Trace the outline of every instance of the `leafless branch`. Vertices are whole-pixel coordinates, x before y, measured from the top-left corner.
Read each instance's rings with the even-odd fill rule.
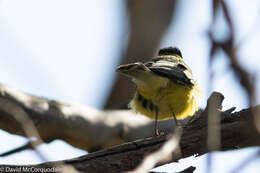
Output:
[[[116,146],[89,154],[81,157],[69,160],[65,160],[60,162],[51,162],[32,166],[41,167],[47,167],[55,164],[63,163],[71,165],[79,171],[86,172],[111,172],[130,171],[137,167],[147,155],[157,150],[169,139],[171,135],[164,135],[135,141]],[[237,149],[252,146],[260,146],[260,139],[256,128],[254,125],[252,111],[260,110],[260,105],[255,107],[237,112],[228,114],[229,111],[225,112],[221,112],[221,137],[220,147],[216,150],[223,151]],[[166,162],[178,161],[180,158],[184,158],[195,155],[198,156],[213,151],[207,147],[207,125],[209,113],[208,106],[192,123],[183,127],[183,131],[180,142],[180,147],[181,155],[172,154],[172,159]],[[216,104],[216,111],[219,111],[219,106],[221,106],[222,100]],[[209,103],[214,97],[211,96],[208,101]],[[162,165],[159,162],[156,166]]]
[[[69,104],[33,96],[11,88],[0,83],[0,128],[10,133],[19,135],[26,136],[21,125],[14,117],[19,116],[21,112],[26,113],[30,119],[31,119],[43,141],[47,143],[57,139],[61,139],[78,148],[89,151],[89,152],[130,141],[133,141],[137,139],[153,136],[153,132],[151,129],[153,128],[154,122],[144,116],[138,115],[130,111],[126,110],[101,111],[77,104]],[[159,127],[161,131],[168,132],[172,131],[174,127],[172,120],[164,121],[159,122]],[[11,104],[15,108],[23,110],[19,112],[12,112],[13,109],[5,109]],[[29,136],[39,138],[34,133]]]
[[[33,123],[25,111],[19,106],[3,98],[1,98],[0,101],[0,105],[2,105],[1,110],[13,116],[14,117],[9,117],[15,119],[18,124],[19,122],[20,126],[21,130],[22,130],[29,141],[28,143],[31,148],[33,148],[38,157],[43,161],[47,161],[47,160],[43,154],[35,147],[41,143],[43,143]],[[38,139],[36,140],[31,140],[30,137],[35,137]]]
[[[174,152],[180,155],[177,151],[179,147],[179,142],[182,131],[182,128],[178,126],[174,134],[158,151],[152,153],[145,157],[145,158],[141,164],[133,171],[130,172],[135,173],[142,173],[149,172],[149,170],[153,168],[159,163],[163,163],[169,160],[171,160],[172,155]]]

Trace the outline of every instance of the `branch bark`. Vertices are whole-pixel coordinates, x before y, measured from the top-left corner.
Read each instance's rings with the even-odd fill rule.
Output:
[[[46,167],[53,167],[53,165],[67,164],[74,167],[81,172],[113,172],[128,171],[138,166],[146,155],[154,151],[158,150],[169,137],[170,136],[166,134],[160,136],[148,138],[127,143],[99,151],[74,159],[55,162],[50,162],[37,165],[30,165],[32,166],[41,168]],[[252,146],[260,146],[260,138],[254,123],[253,113],[258,113],[260,110],[260,105],[254,107],[233,113],[228,112],[220,112],[222,117],[221,124],[221,143],[217,150],[222,151],[237,149]],[[193,122],[183,127],[183,132],[181,138],[180,145],[181,153],[173,153],[171,159],[167,161],[167,163],[191,156],[199,156],[211,151],[207,146],[207,126],[208,109],[206,108]],[[29,101],[21,105],[29,115],[29,107],[34,105],[34,111],[40,110],[38,104],[35,105],[35,99],[43,104],[52,103],[45,113],[47,120],[52,115],[49,113],[54,111],[56,116],[64,118],[63,123],[67,120],[58,113],[53,110],[59,110],[63,113],[69,112],[69,108],[68,105],[61,105],[56,102],[43,99],[38,100],[34,96],[27,97],[25,95],[10,95],[10,93],[16,93],[1,85],[1,95],[0,99],[6,99],[10,101],[14,101],[14,96],[18,97],[19,96],[20,100],[19,104],[25,101]],[[216,110],[218,111],[221,107],[221,103],[216,103]],[[44,126],[37,120],[36,127],[38,128]],[[72,117],[67,117],[68,121],[71,123],[75,122]],[[43,114],[31,115],[33,119],[38,116],[44,116]],[[131,120],[140,116],[132,116]],[[3,112],[1,112],[1,119],[3,119]],[[83,105],[78,107],[82,110]],[[158,166],[163,164],[163,162],[156,165]],[[57,132],[52,131],[53,134],[57,134]],[[51,126],[51,122],[46,123]],[[143,119],[144,121],[149,122],[148,120]],[[84,138],[90,138],[85,135]],[[64,111],[67,107],[68,111]],[[3,124],[1,120],[1,128]],[[47,134],[42,132],[39,134]],[[83,127],[79,126],[80,130]],[[61,120],[57,118],[56,121]],[[34,100],[29,99],[32,97]],[[46,108],[48,106],[42,106]],[[12,131],[16,132],[18,131],[12,130]]]
[[[153,121],[143,116],[134,113],[128,110],[101,111],[81,105],[65,103],[38,97],[19,91],[2,84],[0,84],[0,128],[10,133],[23,136],[26,136],[20,123],[13,117],[20,116],[21,112],[12,110],[17,108],[22,109],[34,123],[35,126],[43,141],[47,143],[57,139],[61,139],[75,147],[91,152],[96,150],[123,143],[136,140],[142,138],[153,136]],[[165,132],[173,131],[174,127],[173,122],[172,120],[169,121],[161,121],[159,124],[160,129]],[[7,105],[13,108],[6,109]]]

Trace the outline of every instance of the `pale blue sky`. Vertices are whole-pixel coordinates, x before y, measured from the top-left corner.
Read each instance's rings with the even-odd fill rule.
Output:
[[[103,0],[92,1],[78,0],[47,0],[43,1],[27,0],[22,1],[18,0],[0,0],[0,82],[33,94],[63,101],[81,103],[97,108],[101,107],[113,80],[114,69],[117,65],[121,49],[128,37],[128,33],[123,31],[126,15],[122,1],[118,0],[107,1]],[[209,1],[203,0],[199,3],[195,0],[182,0],[178,7],[179,12],[175,22],[163,40],[161,47],[168,46],[178,46],[182,51],[185,60],[192,69],[204,95],[201,106],[205,106],[205,101],[209,94],[208,87],[208,71],[207,67],[209,51],[209,42],[206,34],[211,18],[210,6]],[[233,18],[235,22],[237,37],[237,42],[253,32],[240,50],[240,61],[252,72],[259,74],[258,68],[260,64],[258,60],[260,40],[259,25],[256,24],[259,13],[260,2],[256,0],[251,1],[253,2],[229,0]],[[220,91],[225,95],[224,108],[236,106],[238,110],[247,107],[244,95],[233,78],[232,73],[228,69],[228,62],[220,52],[213,69],[216,73],[212,86],[214,90]],[[50,144],[41,146],[40,150],[44,152],[49,160],[57,160],[79,156],[87,152],[73,148],[61,141],[55,141]],[[224,170],[218,172],[226,172],[255,150],[255,148],[232,152],[218,153],[213,155],[216,170]],[[0,163],[8,164],[37,163],[41,161],[30,150],[0,159]],[[10,135],[5,132],[0,131],[0,153],[21,145],[25,142],[24,138]],[[203,171],[205,167],[205,156],[197,158],[190,158],[172,166],[167,166],[162,169],[172,171],[176,166],[180,169],[193,165],[197,167],[197,172]],[[219,21],[219,37],[223,36],[223,24]],[[255,172],[258,161],[246,168]],[[259,97],[259,86],[257,88]]]

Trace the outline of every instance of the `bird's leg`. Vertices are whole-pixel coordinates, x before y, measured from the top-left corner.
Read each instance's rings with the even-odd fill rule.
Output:
[[[156,105],[155,110],[155,124],[154,128],[155,136],[159,136],[158,127],[158,108]]]
[[[176,116],[174,112],[172,112],[173,117],[175,124],[176,127],[179,127],[180,125],[177,120]]]
[[[194,115],[190,118],[186,124],[187,125],[193,122],[197,117],[196,116],[196,112],[195,115]]]

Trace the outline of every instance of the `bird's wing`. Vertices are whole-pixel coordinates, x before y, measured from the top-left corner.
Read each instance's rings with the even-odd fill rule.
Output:
[[[175,82],[184,85],[188,85],[193,86],[195,82],[191,71],[189,67],[182,61],[177,59],[178,58],[173,58],[169,59],[153,59],[153,60],[146,63],[145,64],[146,68],[147,66],[151,71],[160,76],[166,77]]]

